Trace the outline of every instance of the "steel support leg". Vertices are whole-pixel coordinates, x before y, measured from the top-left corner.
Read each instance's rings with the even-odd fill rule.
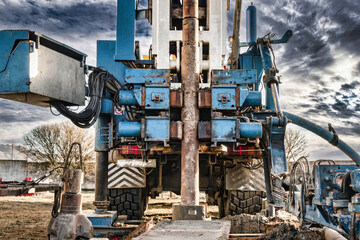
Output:
[[[95,182],[95,200],[94,205],[99,209],[106,209],[107,207],[107,196],[108,174],[108,152],[106,151],[99,151],[101,152],[96,152],[96,167],[95,172],[96,170],[95,177],[96,177]]]

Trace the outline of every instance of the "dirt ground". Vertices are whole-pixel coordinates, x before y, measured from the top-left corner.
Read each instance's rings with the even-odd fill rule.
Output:
[[[47,239],[47,226],[51,216],[51,212],[53,201],[53,194],[49,193],[41,193],[34,196],[18,197],[0,197],[0,240],[25,239],[23,240]],[[324,239],[322,229],[314,229],[310,230],[301,228],[295,218],[288,214],[284,213],[279,217],[269,219],[265,217],[242,214],[237,216],[229,216],[224,219],[231,220],[232,224],[231,233],[264,233],[265,235],[257,239],[282,239],[286,240],[293,239]],[[157,221],[171,218],[172,204],[180,202],[180,198],[174,194],[164,193],[156,199],[150,199],[148,207],[145,213],[146,218],[151,218]],[[94,209],[92,203],[94,200],[94,193],[88,192],[83,194],[83,212],[86,213]],[[213,218],[219,218],[217,206],[208,206],[209,217]],[[205,202],[205,195],[201,194],[201,202]]]
[[[0,240],[24,239],[28,240],[47,239],[47,227],[48,223],[51,218],[51,211],[53,203],[53,194],[49,193],[42,193],[34,196],[18,197],[0,197]],[[84,212],[93,209],[92,200],[93,202],[93,193],[85,193],[83,200],[83,206]]]
[[[51,212],[53,201],[53,193],[40,193],[34,196],[18,197],[0,197],[0,240],[24,239],[28,240],[47,239],[47,227],[48,223],[51,218]],[[180,201],[179,197],[174,194],[164,193],[163,195],[158,197],[158,199],[150,199],[148,208],[144,214],[148,217],[153,217],[157,219],[171,218],[172,206],[173,203],[179,203]],[[94,193],[83,193],[83,212],[86,213],[94,209],[92,203],[94,200]],[[218,209],[214,206],[210,206],[208,209],[210,216],[214,218],[218,217]],[[205,199],[205,194],[200,198],[204,203]]]

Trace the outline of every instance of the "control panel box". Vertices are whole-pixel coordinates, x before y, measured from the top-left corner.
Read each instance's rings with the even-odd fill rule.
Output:
[[[85,65],[86,55],[52,39],[38,33],[20,30],[14,31],[0,31],[0,97],[39,106],[49,106],[49,102],[53,100],[60,100],[70,105],[84,105],[85,101]]]

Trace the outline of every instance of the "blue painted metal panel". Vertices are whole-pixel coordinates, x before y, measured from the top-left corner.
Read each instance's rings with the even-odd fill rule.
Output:
[[[0,46],[1,44],[0,53],[0,72],[4,71],[5,69],[11,54],[11,52],[15,43],[16,39],[21,39],[25,40],[29,38],[29,32],[27,31],[13,31],[8,30],[4,31],[0,31]]]
[[[256,75],[257,81],[255,85],[255,91],[259,91],[261,82],[262,80],[263,67],[261,58],[260,54],[257,49],[258,48],[251,48],[249,51],[239,56],[239,63],[240,69],[252,69],[256,70]]]
[[[285,153],[284,135],[285,135],[287,119],[284,117],[280,119],[276,117],[269,117],[267,120],[270,127],[269,147],[270,151],[272,168],[271,169],[273,173],[278,174],[282,173],[287,171],[287,163]]]
[[[272,173],[279,174],[287,171],[287,167],[286,158],[284,150],[284,141],[282,140],[272,140],[271,145],[271,155]]]
[[[169,109],[170,105],[170,91],[169,87],[163,86],[159,85],[161,86],[146,86],[145,91],[145,109],[152,109],[165,110]]]
[[[141,123],[139,122],[134,122],[119,121],[116,125],[116,131],[115,136],[116,138],[123,137],[136,137],[141,135]]]
[[[240,89],[239,93],[240,93],[239,99],[239,103],[240,107],[243,106],[243,105],[249,94],[249,91],[246,89]]]
[[[240,102],[240,106],[261,106],[262,104],[262,96],[261,92],[250,91],[242,105]],[[241,91],[243,90],[240,90],[240,97],[241,95]]]
[[[236,142],[236,118],[232,118],[228,117],[229,118],[217,118],[212,120],[211,133],[212,143],[213,141],[216,145],[216,142]]]
[[[101,101],[101,114],[109,114],[109,115],[113,114],[113,102],[112,100],[104,99],[102,100]]]
[[[130,60],[135,60],[135,0],[117,0],[117,24],[116,47],[115,61]]]
[[[356,169],[357,167],[356,166],[346,165],[316,165],[313,170],[315,182],[314,183],[315,190],[314,203],[317,204],[326,204],[326,197],[329,197],[330,191],[334,191],[334,190],[338,191],[338,189],[334,188],[330,180],[332,175],[337,173],[338,172],[346,173],[348,171],[346,170],[351,171]]]
[[[96,228],[111,228],[113,223],[117,217],[117,212],[111,211],[109,211],[105,213],[101,213],[91,212],[86,215],[92,224],[93,227]]]
[[[360,169],[355,169],[357,170],[352,171],[350,175],[351,177],[351,184],[352,182],[351,186],[356,192],[360,193]]]
[[[141,105],[143,102],[143,94],[145,94],[144,89],[143,91],[143,86],[139,85],[134,85],[134,90],[133,90],[135,98],[136,98],[139,105]]]
[[[262,124],[260,123],[250,122],[252,123],[241,122],[240,125],[240,137],[243,138],[261,138],[262,136]]]
[[[115,46],[116,42],[114,41],[98,41],[97,44],[97,66],[102,67],[107,70],[122,84],[125,84],[124,75],[125,77],[125,71],[128,67],[123,64],[120,62],[115,62],[114,60]]]
[[[211,76],[213,85],[214,84],[255,84],[256,82],[256,70],[250,69],[252,70],[212,70]]]
[[[254,6],[249,6],[246,11],[246,36],[247,42],[251,44],[257,40],[257,26],[256,7]]]
[[[130,84],[164,84],[169,83],[170,79],[170,71],[168,70],[154,69],[127,69],[126,72],[125,81]]]
[[[146,117],[145,120],[145,141],[156,141],[165,142],[170,140],[170,122],[169,118],[163,117]]]
[[[24,41],[19,43],[16,48],[10,56],[5,55],[7,51],[2,46],[0,49],[0,55],[4,57],[0,57],[3,61],[5,56],[6,62],[8,59],[8,64],[4,66],[5,67],[1,70],[0,77],[0,93],[25,93],[30,91],[30,79],[29,72],[30,74],[29,57],[29,43]]]
[[[111,116],[107,115],[100,115],[97,120],[95,128],[95,151],[99,152],[100,151],[109,151],[109,144],[108,146],[109,140],[109,124],[111,120]]]
[[[259,45],[259,48],[262,60],[265,77],[269,78],[273,78],[274,76],[269,75],[270,69],[274,67],[273,64],[271,57],[270,58],[271,54],[269,48],[266,46]],[[266,93],[266,109],[273,110],[275,110],[275,106],[273,97],[272,93],[271,88],[267,86],[265,82],[264,81],[264,85]],[[279,93],[279,88],[278,91]]]
[[[333,133],[332,133],[325,129],[315,124],[310,121],[303,118],[287,112],[284,112],[284,115],[288,117],[292,122],[293,123],[310,131],[316,134],[324,139],[329,142],[331,142],[332,141],[334,137]],[[339,139],[337,144],[336,147],[337,147],[352,159],[356,164],[360,165],[360,157],[358,153],[354,151],[351,147],[341,140]]]
[[[216,85],[218,86],[212,88],[212,109],[215,110],[236,110],[236,85]]]
[[[339,217],[339,221],[342,227],[345,231],[345,233],[346,231],[349,235],[351,231],[351,228],[352,216],[348,215],[341,215],[341,214],[337,217]]]
[[[119,103],[122,105],[139,105],[137,98],[138,97],[135,97],[134,91],[130,90],[120,90],[119,95]]]

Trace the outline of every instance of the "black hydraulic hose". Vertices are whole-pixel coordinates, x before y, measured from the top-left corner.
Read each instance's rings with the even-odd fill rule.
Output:
[[[101,109],[101,101],[103,97],[105,90],[109,92],[114,97],[113,101],[115,106],[119,109],[125,109],[126,114],[123,114],[125,118],[130,121],[134,121],[135,117],[132,108],[127,106],[123,107],[120,103],[119,98],[119,91],[127,89],[127,85],[123,85],[111,74],[108,71],[101,68],[92,68],[92,72],[89,76],[88,86],[89,92],[89,101],[86,107],[82,111],[78,112],[73,111],[68,108],[67,104],[61,101],[51,101],[50,104],[56,108],[58,112],[68,118],[77,126],[81,128],[88,128],[92,126],[96,121],[100,113]]]

